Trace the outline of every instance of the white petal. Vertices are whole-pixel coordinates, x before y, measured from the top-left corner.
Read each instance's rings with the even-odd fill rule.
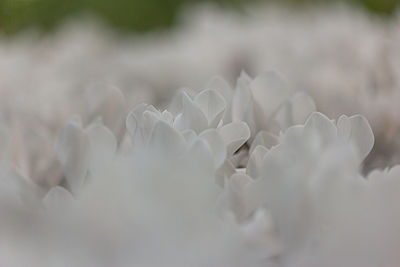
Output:
[[[138,105],[133,109],[131,110],[127,116],[126,121],[126,127],[128,132],[133,140],[137,139],[135,137],[138,133],[138,129],[142,127],[142,116],[143,112],[147,110],[148,106],[148,105],[143,103]]]
[[[135,112],[133,110],[127,115],[126,122],[126,128],[128,132],[131,136],[131,137],[135,135],[138,125],[138,124],[137,120],[135,116]]]
[[[160,120],[161,120],[161,114],[159,111],[155,112],[153,111],[147,110],[143,112],[143,127],[142,131],[143,131],[145,137],[148,138],[155,124]]]
[[[216,76],[209,81],[206,86],[207,89],[215,90],[217,92],[224,98],[226,103],[228,103],[230,102],[232,97],[233,91],[229,84],[222,77]]]
[[[168,110],[164,110],[161,115],[161,118],[165,121],[170,124],[172,124],[173,120],[174,116],[173,118],[172,112],[171,114]]]
[[[178,114],[182,112],[183,108],[183,89],[179,89],[174,95],[170,103],[167,108],[167,109],[173,116],[177,116]]]
[[[224,210],[228,210],[234,213],[238,221],[243,221],[248,215],[248,211],[246,199],[245,186],[253,180],[245,174],[235,174],[227,181],[227,185],[225,188],[222,198],[218,199],[218,208]]]
[[[257,145],[253,150],[250,155],[247,166],[246,171],[247,174],[254,179],[255,179],[259,178],[261,165],[263,161],[263,159],[268,150],[265,146]]]
[[[184,160],[188,160],[190,162],[187,164],[191,164],[195,163],[195,166],[191,166],[193,172],[198,172],[201,170],[202,173],[206,173],[210,175],[210,177],[215,173],[216,169],[214,164],[214,160],[211,149],[206,140],[198,138],[194,142],[189,148],[187,156],[183,159],[183,164],[186,164]],[[215,181],[209,181],[211,185]]]
[[[237,87],[249,87],[251,83],[252,79],[244,70],[242,70],[239,77],[238,76],[237,83]]]
[[[75,118],[66,124],[59,136],[56,145],[56,155],[63,168],[64,174],[69,187],[73,192],[77,192],[83,184],[87,174],[89,153],[89,141],[88,137],[84,132],[79,118]]]
[[[91,146],[91,149],[94,149],[99,152],[110,153],[115,153],[115,152],[117,148],[117,143],[115,137],[111,131],[101,123],[96,122],[88,126],[87,130],[86,128],[86,133],[88,134]]]
[[[242,122],[234,122],[226,125],[220,128],[218,128],[218,131],[221,135],[224,141],[227,148],[227,156],[232,155],[248,140],[250,136],[250,132],[249,128],[246,123]]]
[[[320,137],[322,138],[321,142],[325,144],[333,141],[337,136],[337,129],[334,123],[327,117],[323,114],[318,112],[313,112],[307,120],[304,127],[304,130],[311,133],[316,134]]]
[[[221,77],[217,76],[210,80],[206,87],[208,89],[214,90],[224,97],[222,98],[224,98],[226,105],[224,115],[222,119],[225,124],[231,122],[232,120],[232,116],[231,112],[232,108],[232,99],[234,91],[233,90],[229,84]]]
[[[338,136],[348,140],[354,144],[359,154],[361,160],[363,160],[371,151],[374,144],[374,136],[371,128],[368,122],[362,115],[357,115],[350,117],[343,115],[338,119],[337,125],[338,129]]]
[[[292,125],[303,124],[304,124],[309,115],[315,111],[316,111],[316,106],[314,101],[313,98],[304,92],[299,92],[295,94],[291,98],[290,102],[292,106]]]
[[[240,76],[237,81],[237,84],[232,101],[232,111],[231,109],[232,117],[232,122],[238,122],[243,121],[247,123],[250,128],[252,139],[257,132],[259,127],[256,122],[255,109],[255,105],[252,93],[250,88],[251,78],[243,70]]]
[[[189,129],[182,131],[181,133],[184,138],[185,139],[187,143],[193,143],[193,142],[197,136],[197,135],[193,130]]]
[[[252,105],[253,105],[252,101],[252,97],[250,89],[248,86],[238,86],[235,91],[233,96],[232,103],[232,121],[235,122],[241,121],[245,121],[245,120],[247,113],[252,112]]]
[[[191,129],[185,129],[184,118],[183,114],[181,113],[177,115],[173,121],[173,128],[174,128],[179,131],[180,131],[193,130]]]
[[[85,130],[89,138],[90,147],[89,152],[89,169],[92,174],[102,172],[104,168],[106,168],[113,158],[117,149],[117,141],[115,137],[111,131],[100,122],[95,122],[88,126]]]
[[[233,164],[229,161],[231,160],[226,160],[223,164],[217,171],[215,175],[216,176],[215,181],[219,186],[224,187],[225,183],[225,181],[229,179],[235,172],[235,168]]]
[[[237,168],[243,168],[242,167],[247,165],[248,157],[249,155],[247,150],[245,149],[241,150],[240,150],[229,158],[231,162],[237,169],[236,170],[238,171],[241,170]]]
[[[248,184],[253,181],[252,180],[251,177],[245,174],[234,174],[229,181],[230,185],[231,186],[237,191],[241,190]]]
[[[281,103],[290,97],[291,92],[286,81],[277,73],[272,71],[270,71],[259,75],[251,82],[250,87],[255,101],[262,110],[264,111],[265,115],[270,116],[278,107]]]
[[[122,92],[117,88],[113,86],[105,84],[97,84],[88,88],[86,92],[88,95],[88,99],[90,99],[87,106],[90,110],[86,113],[91,115],[84,121],[93,121],[95,117],[101,117],[103,121],[104,125],[108,127],[118,139],[122,138],[124,131],[124,124],[126,116],[126,105],[125,98]]]
[[[215,166],[218,168],[223,164],[226,158],[226,154],[227,154],[225,145],[223,140],[219,133],[214,129],[210,129],[205,131],[200,134],[200,137],[206,140],[210,147],[213,153]]]
[[[200,132],[208,127],[208,123],[207,119],[205,115],[202,111],[190,98],[186,93],[183,93],[183,121],[184,129],[192,129],[198,133],[200,133]]]
[[[279,123],[281,130],[285,130],[291,126],[300,124],[304,124],[309,115],[316,110],[316,107],[314,101],[310,96],[303,92],[298,92],[287,101],[284,102],[279,108],[277,112],[274,117],[277,122]]]
[[[279,124],[280,130],[283,131],[287,129],[289,127],[293,125],[293,115],[292,106],[290,102],[289,101],[285,101],[279,108],[274,116],[275,121]]]
[[[249,153],[252,154],[254,149],[258,146],[260,145],[268,149],[278,144],[279,140],[279,138],[273,134],[266,131],[260,131],[256,136],[253,141],[251,145]]]
[[[132,144],[134,147],[138,148],[142,147],[146,143],[152,129],[156,120],[158,120],[161,115],[161,113],[151,105],[145,104],[140,104],[133,109],[128,115],[126,119],[126,127],[129,134],[131,136]]]
[[[211,90],[204,90],[198,94],[195,98],[194,102],[198,105],[207,119],[208,122],[208,126],[212,128],[216,128],[221,119],[224,114],[225,109],[226,105],[224,98],[217,91]]]
[[[176,155],[183,150],[185,144],[185,140],[181,134],[177,132],[174,128],[165,122],[160,120],[161,121],[157,121],[151,133],[148,144],[150,149],[155,153],[160,154],[158,155],[162,157],[166,157],[169,155]]]

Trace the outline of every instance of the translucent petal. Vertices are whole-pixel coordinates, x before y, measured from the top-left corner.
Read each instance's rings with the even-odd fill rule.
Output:
[[[338,119],[337,125],[338,129],[338,134],[339,138],[343,138],[348,140],[354,144],[359,154],[361,160],[363,160],[371,151],[374,144],[374,136],[371,128],[368,122],[362,115],[357,115],[350,117],[343,115]]]
[[[131,137],[132,145],[137,148],[141,148],[146,143],[152,129],[154,125],[155,121],[159,120],[161,116],[161,113],[151,105],[144,104],[140,104],[133,109],[128,115],[126,121],[126,127],[128,132]]]
[[[232,97],[233,91],[229,84],[228,84],[226,80],[219,76],[215,76],[217,77],[214,77],[207,83],[206,88],[209,89],[214,90],[220,94],[224,98],[226,103],[228,103],[230,102]]]
[[[196,96],[194,101],[199,107],[207,119],[208,122],[208,126],[212,128],[216,128],[224,113],[226,105],[224,98],[217,91],[213,90],[204,90]]]
[[[333,141],[334,140],[336,140],[337,134],[337,129],[334,123],[327,117],[323,114],[318,112],[315,112],[310,115],[305,124],[304,129],[307,132],[311,134],[317,134],[317,136],[321,137],[322,144],[326,144]]]
[[[186,93],[183,93],[183,123],[184,129],[192,129],[198,133],[200,133],[200,132],[208,127],[208,122],[207,118],[200,108],[194,103]]]

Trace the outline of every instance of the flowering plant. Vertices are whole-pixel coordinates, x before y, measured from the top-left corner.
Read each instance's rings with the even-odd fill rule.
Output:
[[[124,109],[112,109],[84,126],[79,116],[71,119],[62,130],[56,146],[56,154],[63,173],[61,181],[57,176],[49,190],[25,179],[13,165],[9,153],[6,130],[1,132],[0,209],[1,222],[0,263],[6,266],[322,266],[396,266],[400,261],[400,210],[395,203],[399,200],[400,180],[400,167],[372,172],[365,177],[360,171],[362,163],[373,147],[374,137],[368,122],[360,115],[340,117],[336,122],[317,112],[313,99],[305,93],[289,89],[282,77],[274,72],[267,72],[253,79],[243,72],[233,90],[220,77],[211,81],[206,89],[194,95],[189,92],[179,92],[168,108],[162,111],[151,105],[139,104],[126,115],[125,128],[120,122],[125,115]],[[112,89],[118,101],[110,101],[120,107],[123,97]]]

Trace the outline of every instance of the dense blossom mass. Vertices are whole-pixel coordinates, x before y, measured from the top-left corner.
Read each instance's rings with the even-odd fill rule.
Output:
[[[366,119],[362,115],[347,116],[331,119],[317,111],[313,98],[305,92],[294,90],[280,74],[270,71],[252,78],[243,71],[233,89],[221,78],[213,78],[203,90],[179,90],[166,109],[160,110],[149,104],[140,103],[126,113],[123,94],[114,87],[101,88],[107,99],[99,104],[98,115],[83,122],[79,116],[72,117],[59,134],[55,151],[62,175],[54,175],[47,185],[39,185],[23,175],[15,165],[11,137],[6,127],[1,128],[0,143],[1,159],[0,176],[0,266],[244,266],[396,266],[400,261],[400,209],[398,205],[400,185],[400,167],[372,171],[366,176],[361,172],[363,163],[374,145],[374,136]]]
[[[283,73],[294,89],[306,92],[314,99],[319,111],[331,118],[337,118],[342,114],[362,114],[368,119],[375,134],[376,143],[363,168],[365,173],[377,167],[383,168],[400,162],[400,106],[398,102],[400,95],[400,19],[398,14],[389,19],[372,17],[360,10],[344,6],[317,6],[296,10],[274,6],[244,6],[242,12],[206,5],[184,10],[176,27],[164,32],[151,32],[144,35],[123,35],[115,33],[97,21],[78,19],[68,21],[60,28],[50,34],[42,36],[31,30],[8,39],[0,35],[0,121],[7,126],[13,147],[13,158],[24,175],[47,187],[55,185],[55,177],[61,177],[59,165],[53,156],[54,140],[63,124],[74,114],[80,114],[84,123],[88,124],[97,116],[102,116],[104,124],[117,136],[124,120],[116,122],[111,119],[116,113],[126,112],[142,102],[150,103],[160,109],[165,108],[175,92],[181,86],[190,88],[190,92],[198,92],[204,89],[204,82],[214,75],[222,75],[232,87],[243,68],[253,76],[270,69]],[[253,136],[255,130],[263,129],[265,122],[255,124],[249,120],[253,114],[263,114],[258,110],[240,118],[234,115],[234,119],[246,120]],[[115,96],[99,84],[112,84],[122,90],[124,98]],[[257,100],[254,105],[261,101],[268,101],[268,109],[273,109],[275,104],[268,100]],[[235,94],[247,96],[246,89]],[[294,97],[294,91],[284,97]]]
[[[0,35],[0,266],[15,267],[116,267],[147,266],[277,267],[400,266],[400,165],[400,79],[400,17],[385,20],[342,6],[318,7],[295,11],[275,6],[245,6],[241,13],[206,5],[182,12],[181,24],[169,31],[124,37],[91,20],[79,20],[67,23],[52,34],[40,37],[33,30],[8,39]]]

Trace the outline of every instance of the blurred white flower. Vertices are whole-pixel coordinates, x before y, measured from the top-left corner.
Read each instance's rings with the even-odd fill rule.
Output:
[[[245,9],[246,16],[209,7],[184,13],[183,24],[167,34],[150,34],[144,37],[120,38],[97,25],[67,24],[54,35],[39,39],[34,35],[24,34],[12,40],[0,41],[0,266],[97,266],[396,266],[400,261],[400,210],[398,206],[400,186],[400,167],[369,172],[374,166],[391,166],[399,159],[400,121],[397,115],[400,83],[398,18],[383,23],[355,10],[318,8],[293,14],[284,8],[256,6]],[[242,68],[254,73],[274,68],[286,76],[292,85],[275,72],[266,72],[252,78],[243,71],[231,87]],[[203,82],[216,73],[223,74],[227,81],[217,76],[202,87]],[[175,90],[179,84],[193,89]],[[364,116],[370,120],[376,138]],[[338,120],[331,120],[316,109]]]
[[[98,120],[84,129],[73,120],[67,125],[61,136],[59,154],[64,159],[74,159],[74,161],[65,160],[67,180],[74,194],[73,198],[61,187],[52,188],[45,197],[44,202],[49,211],[59,216],[57,205],[63,208],[62,218],[67,220],[57,231],[69,233],[73,228],[81,229],[87,234],[71,237],[74,244],[83,243],[89,246],[85,249],[87,255],[66,255],[64,259],[57,259],[79,267],[83,263],[98,266],[133,266],[188,266],[241,266],[245,265],[264,266],[275,253],[268,239],[273,238],[268,235],[271,226],[269,217],[260,213],[248,222],[239,225],[228,218],[221,220],[215,210],[215,204],[220,190],[215,181],[217,168],[223,163],[230,146],[234,145],[231,140],[214,129],[207,129],[199,134],[188,136],[187,130],[179,131],[173,127],[173,120],[168,111],[161,112],[148,105],[139,105],[127,117],[127,128],[133,140],[129,149],[118,148],[115,136]],[[54,247],[67,246],[67,251],[75,253],[73,249],[58,239]],[[103,252],[102,258],[97,256]]]
[[[89,123],[97,113],[102,115],[105,124],[117,135],[118,126],[124,125],[120,120],[111,126],[108,110],[119,101],[115,94],[115,100],[103,104],[102,97],[106,96],[98,83],[112,84],[122,89],[129,109],[143,101],[163,109],[178,87],[182,85],[201,91],[204,81],[218,73],[227,78],[228,83],[216,79],[205,87],[212,89],[216,88],[227,104],[223,121],[228,124],[230,118],[233,94],[229,87],[243,68],[253,75],[271,69],[279,71],[294,85],[294,89],[303,91],[313,97],[319,110],[331,117],[337,117],[343,114],[362,114],[369,120],[376,136],[376,147],[367,161],[366,170],[400,163],[400,122],[396,115],[400,112],[396,101],[400,96],[399,53],[397,48],[400,40],[399,21],[398,16],[384,22],[370,17],[364,12],[345,6],[312,7],[294,12],[283,7],[259,4],[255,5],[245,5],[243,14],[209,5],[201,5],[182,12],[182,17],[177,27],[169,31],[122,37],[112,32],[98,21],[77,19],[68,22],[53,34],[41,38],[31,31],[10,39],[0,38],[0,93],[1,97],[0,120],[8,126],[16,146],[15,159],[24,175],[48,186],[52,176],[60,175],[60,169],[52,156],[54,140],[60,128],[72,113],[78,113],[85,123]],[[289,105],[284,105],[278,115],[279,128],[286,128],[290,121]],[[253,110],[246,117],[254,139],[254,127],[265,127],[266,121],[250,121]],[[95,83],[94,90],[84,89]],[[241,114],[247,108],[239,109]],[[278,104],[273,102],[271,109]],[[305,100],[304,95],[298,101]]]
[[[240,76],[237,83],[237,87],[234,94],[232,103],[232,113],[233,121],[246,121],[251,129],[253,138],[263,130],[278,134],[280,130],[285,130],[287,127],[298,124],[303,124],[308,116],[316,109],[313,99],[303,92],[293,92],[288,83],[281,77],[277,73],[270,71],[257,76],[253,81],[244,71]]]
[[[279,144],[268,150],[258,146],[254,152],[257,161],[249,172],[254,176],[241,175],[243,181],[246,176],[248,181],[232,192],[240,192],[239,204],[233,205],[239,218],[246,218],[256,208],[263,207],[269,211],[277,231],[281,247],[281,253],[277,258],[281,266],[367,266],[396,265],[399,261],[398,250],[399,230],[400,211],[396,205],[392,205],[393,197],[400,188],[398,166],[387,172],[375,172],[364,178],[359,172],[361,162],[371,150],[374,140],[371,129],[365,119],[360,116],[348,117],[342,116],[335,125],[331,120],[319,113],[314,113],[303,126],[291,126],[280,138]]]
[[[313,100],[305,94],[288,91],[276,74],[270,71],[252,81],[246,76],[241,77],[235,92],[220,78],[213,79],[209,87],[191,97],[185,91],[174,99],[170,110],[161,111],[149,104],[139,104],[126,116],[125,127],[121,126],[125,112],[123,97],[117,90],[109,91],[117,98],[103,98],[110,106],[99,104],[99,117],[93,116],[85,123],[76,115],[63,128],[56,144],[56,155],[63,171],[63,181],[57,176],[49,183],[57,185],[48,190],[32,185],[18,174],[18,166],[13,167],[9,152],[12,148],[6,128],[1,128],[0,136],[1,146],[1,215],[7,218],[0,225],[0,230],[6,232],[0,239],[0,244],[8,244],[0,255],[0,263],[22,267],[28,262],[35,266],[289,266],[391,266],[399,262],[398,251],[400,213],[396,205],[399,175],[397,166],[389,171],[376,171],[365,177],[359,172],[374,143],[372,130],[363,115],[341,116],[336,123],[321,113],[312,112],[315,108]],[[246,122],[253,123],[253,141]],[[245,114],[251,114],[259,120],[248,120]],[[240,97],[238,89],[246,93],[248,97]],[[50,255],[43,260],[34,255]],[[109,126],[105,126],[103,116],[109,116],[106,121]],[[39,238],[42,243],[34,245]]]

